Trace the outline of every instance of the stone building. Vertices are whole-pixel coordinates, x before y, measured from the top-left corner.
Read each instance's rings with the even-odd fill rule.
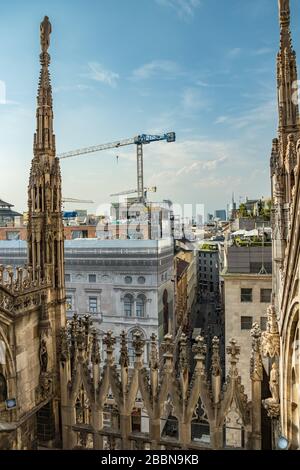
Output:
[[[85,239],[65,241],[65,276],[66,288],[67,316],[71,317],[75,312],[81,316],[89,314],[99,334],[101,344],[105,332],[112,329],[117,341],[115,353],[119,354],[120,334],[124,330],[132,336],[134,332],[140,331],[147,344],[145,350],[149,352],[151,334],[155,333],[161,342],[166,334],[173,331],[174,292],[173,271],[173,240],[171,238],[160,240],[109,240]],[[0,242],[0,258],[15,269],[26,262],[27,254],[26,243],[21,241]]]
[[[0,449],[28,449],[35,448],[38,441],[50,446],[61,441],[59,424],[61,385],[57,369],[58,358],[57,351],[57,339],[60,329],[65,326],[64,257],[64,242],[61,212],[61,180],[59,162],[55,155],[55,138],[53,132],[53,118],[51,88],[49,70],[50,57],[48,51],[51,29],[49,21],[46,16],[41,25],[41,69],[37,101],[37,127],[34,137],[33,156],[28,189],[28,206],[29,214],[28,237],[28,258],[26,268],[18,268],[15,273],[11,268],[1,266],[0,271],[0,437]]]
[[[225,334],[225,343],[226,345],[232,336],[237,339],[238,343],[243,345],[240,357],[240,371],[245,387],[246,394],[251,391],[251,381],[249,375],[249,358],[251,350],[251,339],[249,334],[254,323],[258,323],[262,331],[266,331],[267,321],[267,307],[271,301],[272,285],[272,272],[271,247],[253,246],[241,246],[231,245],[225,247],[225,267],[222,274],[224,284],[223,291]],[[226,363],[226,372],[230,364]],[[264,264],[262,265],[262,257],[264,260]]]
[[[175,286],[175,314],[174,329],[170,330],[175,335],[179,335],[183,332],[190,335],[192,326],[192,319],[196,312],[198,299],[197,298],[198,291],[197,280],[198,262],[196,249],[192,243],[177,240],[175,252],[175,271],[176,275]]]
[[[293,49],[290,27],[290,9],[289,0],[279,0],[280,38],[280,48],[277,59],[278,112],[279,116],[278,137],[273,142],[271,161],[271,175],[273,208],[272,213],[273,235],[273,303],[269,310],[270,326],[265,336],[264,352],[272,359],[272,398],[264,402],[269,414],[274,419],[279,417],[279,424],[277,432],[284,436],[288,441],[289,448],[300,449],[300,371],[299,348],[300,322],[299,318],[300,270],[299,244],[300,230],[299,224],[300,198],[299,166],[300,158],[299,138],[300,134],[296,55]]]

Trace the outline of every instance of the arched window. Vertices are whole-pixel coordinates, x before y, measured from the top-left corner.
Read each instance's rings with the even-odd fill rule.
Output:
[[[5,402],[7,399],[7,387],[6,380],[3,374],[0,373],[0,403]]]
[[[126,317],[132,317],[133,313],[133,309],[134,301],[132,295],[128,294],[126,294],[124,298],[124,312]]]
[[[145,317],[145,300],[146,300],[144,295],[138,295],[136,302],[136,317],[143,318]]]

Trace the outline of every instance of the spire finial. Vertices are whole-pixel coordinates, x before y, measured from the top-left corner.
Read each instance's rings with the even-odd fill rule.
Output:
[[[289,0],[278,0],[279,8],[279,10],[280,16],[285,15],[290,13],[290,9]]]
[[[40,31],[41,49],[42,53],[43,53],[47,52],[50,45],[50,35],[52,31],[52,27],[50,22],[48,16],[45,16],[43,21],[40,26]]]

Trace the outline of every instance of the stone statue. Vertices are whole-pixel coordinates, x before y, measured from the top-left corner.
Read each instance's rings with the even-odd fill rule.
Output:
[[[291,11],[290,10],[289,5],[289,0],[278,0],[279,5],[279,9],[280,13],[287,12]]]
[[[47,347],[45,339],[41,340],[40,351],[40,362],[41,372],[47,372],[48,358]]]
[[[47,52],[50,45],[50,35],[52,31],[52,29],[51,24],[47,15],[44,19],[40,26],[41,49],[43,53]]]
[[[270,380],[269,385],[272,396],[272,401],[275,403],[279,403],[279,373],[277,364],[274,362],[273,361],[272,368],[270,375]]]

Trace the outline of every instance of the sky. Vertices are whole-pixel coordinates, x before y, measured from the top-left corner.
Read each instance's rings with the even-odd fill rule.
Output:
[[[0,198],[12,203],[19,212],[27,209],[27,190],[35,125],[35,111],[39,69],[39,25],[44,15],[48,15],[52,24],[50,51],[55,120],[54,124],[58,153],[79,148],[131,137],[143,133],[176,132],[176,143],[154,143],[144,147],[145,186],[157,186],[158,192],[150,197],[155,200],[171,199],[176,204],[205,204],[205,213],[226,208],[234,191],[237,202],[245,198],[266,197],[270,194],[269,161],[272,139],[276,137],[277,121],[276,94],[276,57],[279,41],[277,0],[72,0],[9,0],[1,0],[0,32]],[[134,145],[117,150],[112,150],[62,161],[63,197],[94,200],[91,206],[78,206],[95,212],[100,205],[111,201],[109,194],[136,187],[136,150]],[[293,38],[295,51],[300,52],[299,0],[291,0]]]

